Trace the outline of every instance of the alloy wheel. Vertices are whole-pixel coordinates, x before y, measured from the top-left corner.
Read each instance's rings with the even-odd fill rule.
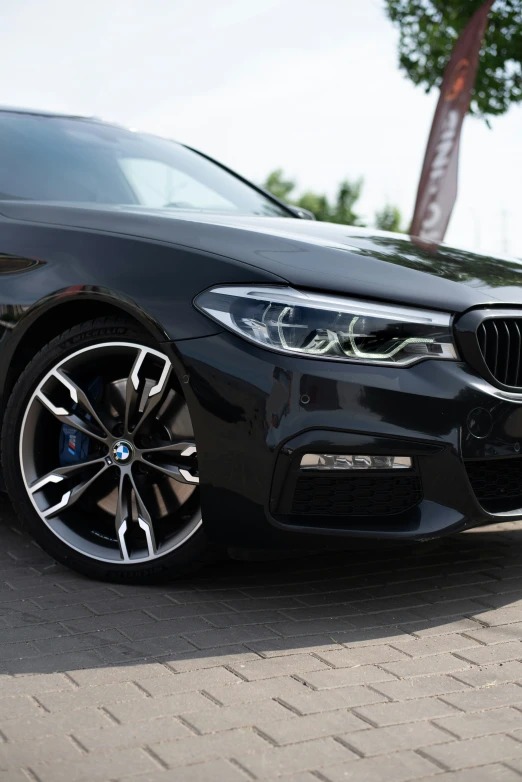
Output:
[[[76,551],[100,561],[125,564],[132,564],[157,559],[184,544],[201,525],[196,444],[187,404],[174,376],[169,358],[151,347],[130,342],[107,342],[84,348],[71,354],[50,369],[33,392],[23,418],[20,434],[20,463],[23,480],[30,499],[41,519],[55,535]]]

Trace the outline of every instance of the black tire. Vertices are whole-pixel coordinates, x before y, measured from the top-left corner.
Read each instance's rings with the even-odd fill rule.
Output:
[[[193,571],[212,558],[213,554],[201,526],[184,542],[172,551],[146,562],[136,563],[116,563],[101,561],[74,549],[55,534],[36,511],[23,478],[19,454],[19,445],[25,412],[38,385],[50,370],[60,361],[82,349],[102,343],[118,342],[135,343],[159,351],[159,345],[154,343],[149,334],[131,320],[116,316],[94,319],[74,327],[55,338],[36,355],[21,375],[9,399],[4,419],[2,433],[2,464],[7,490],[15,510],[22,524],[45,551],[57,561],[92,578],[108,581],[141,584],[172,580]]]

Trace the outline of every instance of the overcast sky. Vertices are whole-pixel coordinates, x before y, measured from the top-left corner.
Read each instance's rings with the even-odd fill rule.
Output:
[[[178,139],[204,151],[259,183],[272,168],[281,167],[303,187],[333,193],[342,177],[365,177],[360,209],[367,222],[387,200],[398,205],[407,222],[411,217],[421,164],[437,98],[410,84],[398,69],[397,32],[384,15],[382,0],[185,0],[0,0],[2,69],[0,104],[52,109],[97,116]],[[491,131],[484,122],[468,117],[464,125],[461,152],[459,195],[446,240],[464,246],[522,256],[522,107],[492,121]]]

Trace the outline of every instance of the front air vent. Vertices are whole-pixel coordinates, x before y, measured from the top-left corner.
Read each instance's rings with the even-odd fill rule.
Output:
[[[472,460],[465,461],[468,477],[476,497],[480,504],[490,513],[499,513],[512,511],[522,507],[522,457],[512,457],[496,459]]]
[[[345,517],[356,516],[388,516],[403,513],[419,504],[422,499],[422,490],[420,480],[416,474],[406,475],[383,474],[366,476],[353,475],[347,476],[337,475],[328,477],[305,475],[298,477],[290,513],[299,516]]]
[[[484,361],[488,370],[498,382],[504,385],[514,387],[522,387],[522,318],[510,317],[512,318],[492,318],[484,320],[477,328],[477,335],[478,345]]]

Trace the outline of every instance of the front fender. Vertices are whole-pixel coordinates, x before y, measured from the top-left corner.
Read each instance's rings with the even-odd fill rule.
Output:
[[[177,233],[173,233],[172,243],[86,229],[8,219],[0,216],[0,255],[29,259],[36,262],[26,270],[4,274],[0,263],[0,305],[10,305],[27,309],[47,302],[52,297],[69,296],[70,290],[97,295],[106,291],[125,308],[130,303],[161,331],[162,339],[175,341],[212,335],[220,329],[192,305],[193,298],[204,289],[217,284],[287,282],[273,274],[225,257],[175,244]]]

